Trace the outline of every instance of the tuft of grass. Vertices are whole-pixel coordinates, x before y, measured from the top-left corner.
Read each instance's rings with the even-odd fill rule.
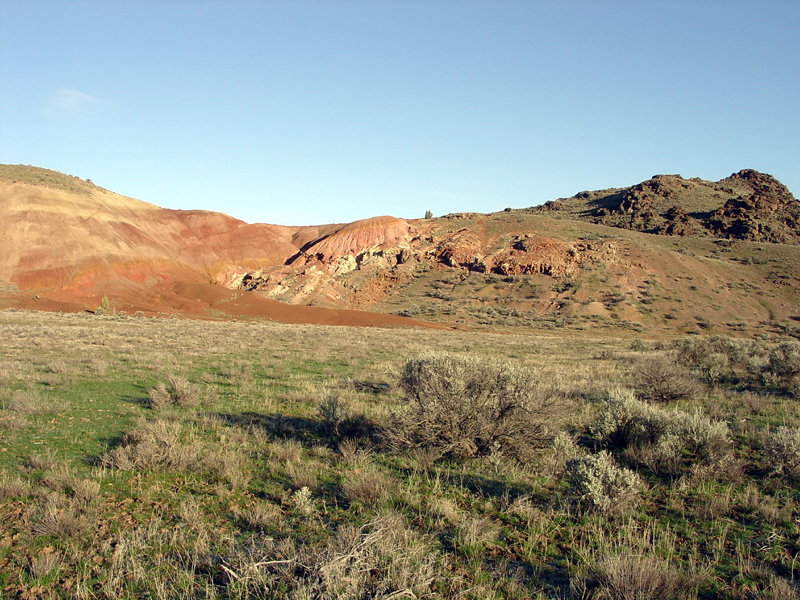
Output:
[[[10,475],[6,473],[2,473],[0,476],[0,500],[4,500],[14,498],[26,498],[30,492],[30,486],[27,481],[23,479],[18,475]]]
[[[375,467],[372,466],[345,473],[341,486],[343,496],[350,502],[357,502],[366,506],[374,505],[388,498],[395,486],[395,482],[387,475]]]

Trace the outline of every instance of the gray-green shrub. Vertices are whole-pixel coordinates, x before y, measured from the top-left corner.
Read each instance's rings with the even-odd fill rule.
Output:
[[[581,505],[586,509],[603,513],[608,513],[614,510],[621,510],[635,502],[643,483],[637,474],[626,468],[617,466],[611,454],[606,451],[602,451],[596,454],[573,458],[566,463],[566,469],[571,493],[576,496]]]
[[[790,477],[796,474],[800,468],[800,428],[782,426],[763,435],[761,445],[762,455],[766,465],[772,473],[786,477]]]
[[[691,455],[708,464],[719,460],[728,453],[731,444],[729,427],[723,421],[714,421],[698,412],[686,413],[675,411],[670,429],[672,434],[683,440],[684,446]]]
[[[202,400],[202,396],[200,387],[191,383],[184,377],[170,373],[167,378],[167,383],[159,382],[155,387],[148,390],[149,402],[149,407],[155,410],[161,409],[173,404],[186,408],[190,408],[198,406]]]
[[[636,399],[632,391],[627,389],[614,389],[609,391],[608,399],[603,402],[600,412],[596,421],[591,427],[592,432],[608,445],[623,448],[647,442],[654,443],[670,429],[670,412]]]
[[[405,394],[406,410],[394,416],[383,431],[384,437],[394,446],[409,448],[420,447],[436,448],[443,455],[458,459],[486,456],[499,447],[504,456],[527,461],[549,444],[557,430],[557,424],[565,410],[563,396],[551,385],[544,383],[532,370],[474,358],[443,354],[408,360],[401,373],[399,384]]]
[[[800,342],[791,340],[776,344],[761,340],[734,339],[723,336],[708,336],[710,337],[680,340],[674,342],[678,363],[700,371],[703,377],[712,382],[725,381],[757,387],[775,387],[791,392],[800,385]]]
[[[792,341],[782,343],[771,350],[768,357],[768,362],[765,368],[773,374],[779,385],[787,389],[791,387],[797,382],[797,378],[800,377],[800,342]]]
[[[706,464],[718,461],[730,450],[730,431],[726,423],[714,421],[702,414],[671,410],[637,400],[630,390],[611,390],[608,399],[604,401],[596,421],[591,427],[592,433],[608,446],[624,448],[646,445],[651,456],[645,456],[645,462],[654,465],[660,465],[668,472],[673,472],[684,452]]]

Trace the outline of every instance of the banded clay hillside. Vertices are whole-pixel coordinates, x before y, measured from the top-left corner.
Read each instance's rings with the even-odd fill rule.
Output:
[[[743,335],[798,334],[800,323],[800,203],[772,176],[746,169],[716,183],[664,174],[632,187],[582,193],[537,207],[486,214],[452,214],[440,218],[407,220],[387,215],[353,223],[302,227],[248,224],[218,213],[166,210],[98,188],[86,181],[38,168],[0,166],[0,214],[3,220],[0,247],[0,306],[93,311],[105,295],[115,311],[194,315],[210,318],[232,316],[275,318],[305,314],[298,322],[419,324],[513,332],[559,330],[642,333],[653,336],[710,332]]]

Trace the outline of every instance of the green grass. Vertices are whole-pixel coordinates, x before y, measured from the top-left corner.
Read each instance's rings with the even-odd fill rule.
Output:
[[[2,311],[0,325],[0,597],[97,598],[570,598],[611,597],[638,577],[656,587],[654,598],[792,598],[800,545],[800,482],[772,476],[761,452],[761,436],[780,425],[800,426],[798,403],[784,384],[768,386],[736,367],[711,375],[705,362],[682,367],[699,386],[695,395],[666,408],[700,412],[729,424],[732,444],[723,461],[706,463],[684,454],[678,474],[651,472],[643,460],[646,447],[610,448],[617,463],[637,471],[646,484],[628,510],[601,514],[583,509],[572,493],[563,465],[571,453],[590,454],[603,448],[593,426],[609,389],[635,386],[643,358],[677,355],[672,343],[563,335],[535,336],[144,319]],[[569,400],[565,429],[578,446],[548,449],[524,465],[497,454],[461,461],[445,457],[433,463],[421,452],[401,452],[383,444],[378,431],[403,404],[397,376],[408,359],[443,351],[514,363],[535,370],[543,381],[556,384]],[[200,388],[199,405],[150,409],[147,390],[177,374]],[[317,403],[330,394],[337,396],[348,414],[336,429],[321,416]],[[715,340],[731,354],[730,365],[768,347]]]
[[[87,196],[95,187],[89,180],[85,181],[77,177],[64,174],[56,171],[32,166],[0,164],[0,176],[15,181],[74,192]]]

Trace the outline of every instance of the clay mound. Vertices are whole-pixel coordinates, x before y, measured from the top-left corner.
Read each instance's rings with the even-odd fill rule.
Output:
[[[0,307],[66,311],[95,311],[104,295],[109,298],[111,311],[164,315],[179,314],[209,318],[229,316],[256,317],[283,322],[367,326],[430,326],[421,322],[396,316],[339,309],[333,311],[305,306],[289,306],[254,294],[231,291],[208,281],[222,281],[230,269],[280,267],[298,255],[300,241],[326,259],[371,248],[383,248],[408,238],[408,224],[398,219],[383,217],[352,224],[302,228],[246,223],[217,212],[168,210],[99,188],[90,182],[45,169],[0,164]]]
[[[404,220],[388,216],[380,216],[347,224],[303,246],[302,251],[306,258],[312,258],[327,263],[335,259],[350,256],[355,256],[368,249],[379,250],[408,244],[411,238],[409,224]]]
[[[40,288],[69,285],[80,288],[120,278],[146,284],[177,278],[195,278],[201,274],[212,274],[231,262],[251,262],[255,264],[282,264],[298,250],[290,240],[296,229],[262,224],[251,225],[219,213],[196,211],[171,211],[85,184],[67,190],[64,185],[36,185],[24,180],[0,177],[0,213],[3,219],[3,235],[0,239],[0,278],[20,288]],[[51,172],[40,170],[46,176]]]
[[[282,264],[297,252],[297,248],[291,240],[296,228],[265,224],[249,224],[220,213],[205,211],[164,211],[172,215],[188,228],[183,234],[188,245],[182,248],[182,252],[198,263],[204,266],[206,273],[219,283],[225,278],[223,274],[228,266],[232,264],[247,266]]]

